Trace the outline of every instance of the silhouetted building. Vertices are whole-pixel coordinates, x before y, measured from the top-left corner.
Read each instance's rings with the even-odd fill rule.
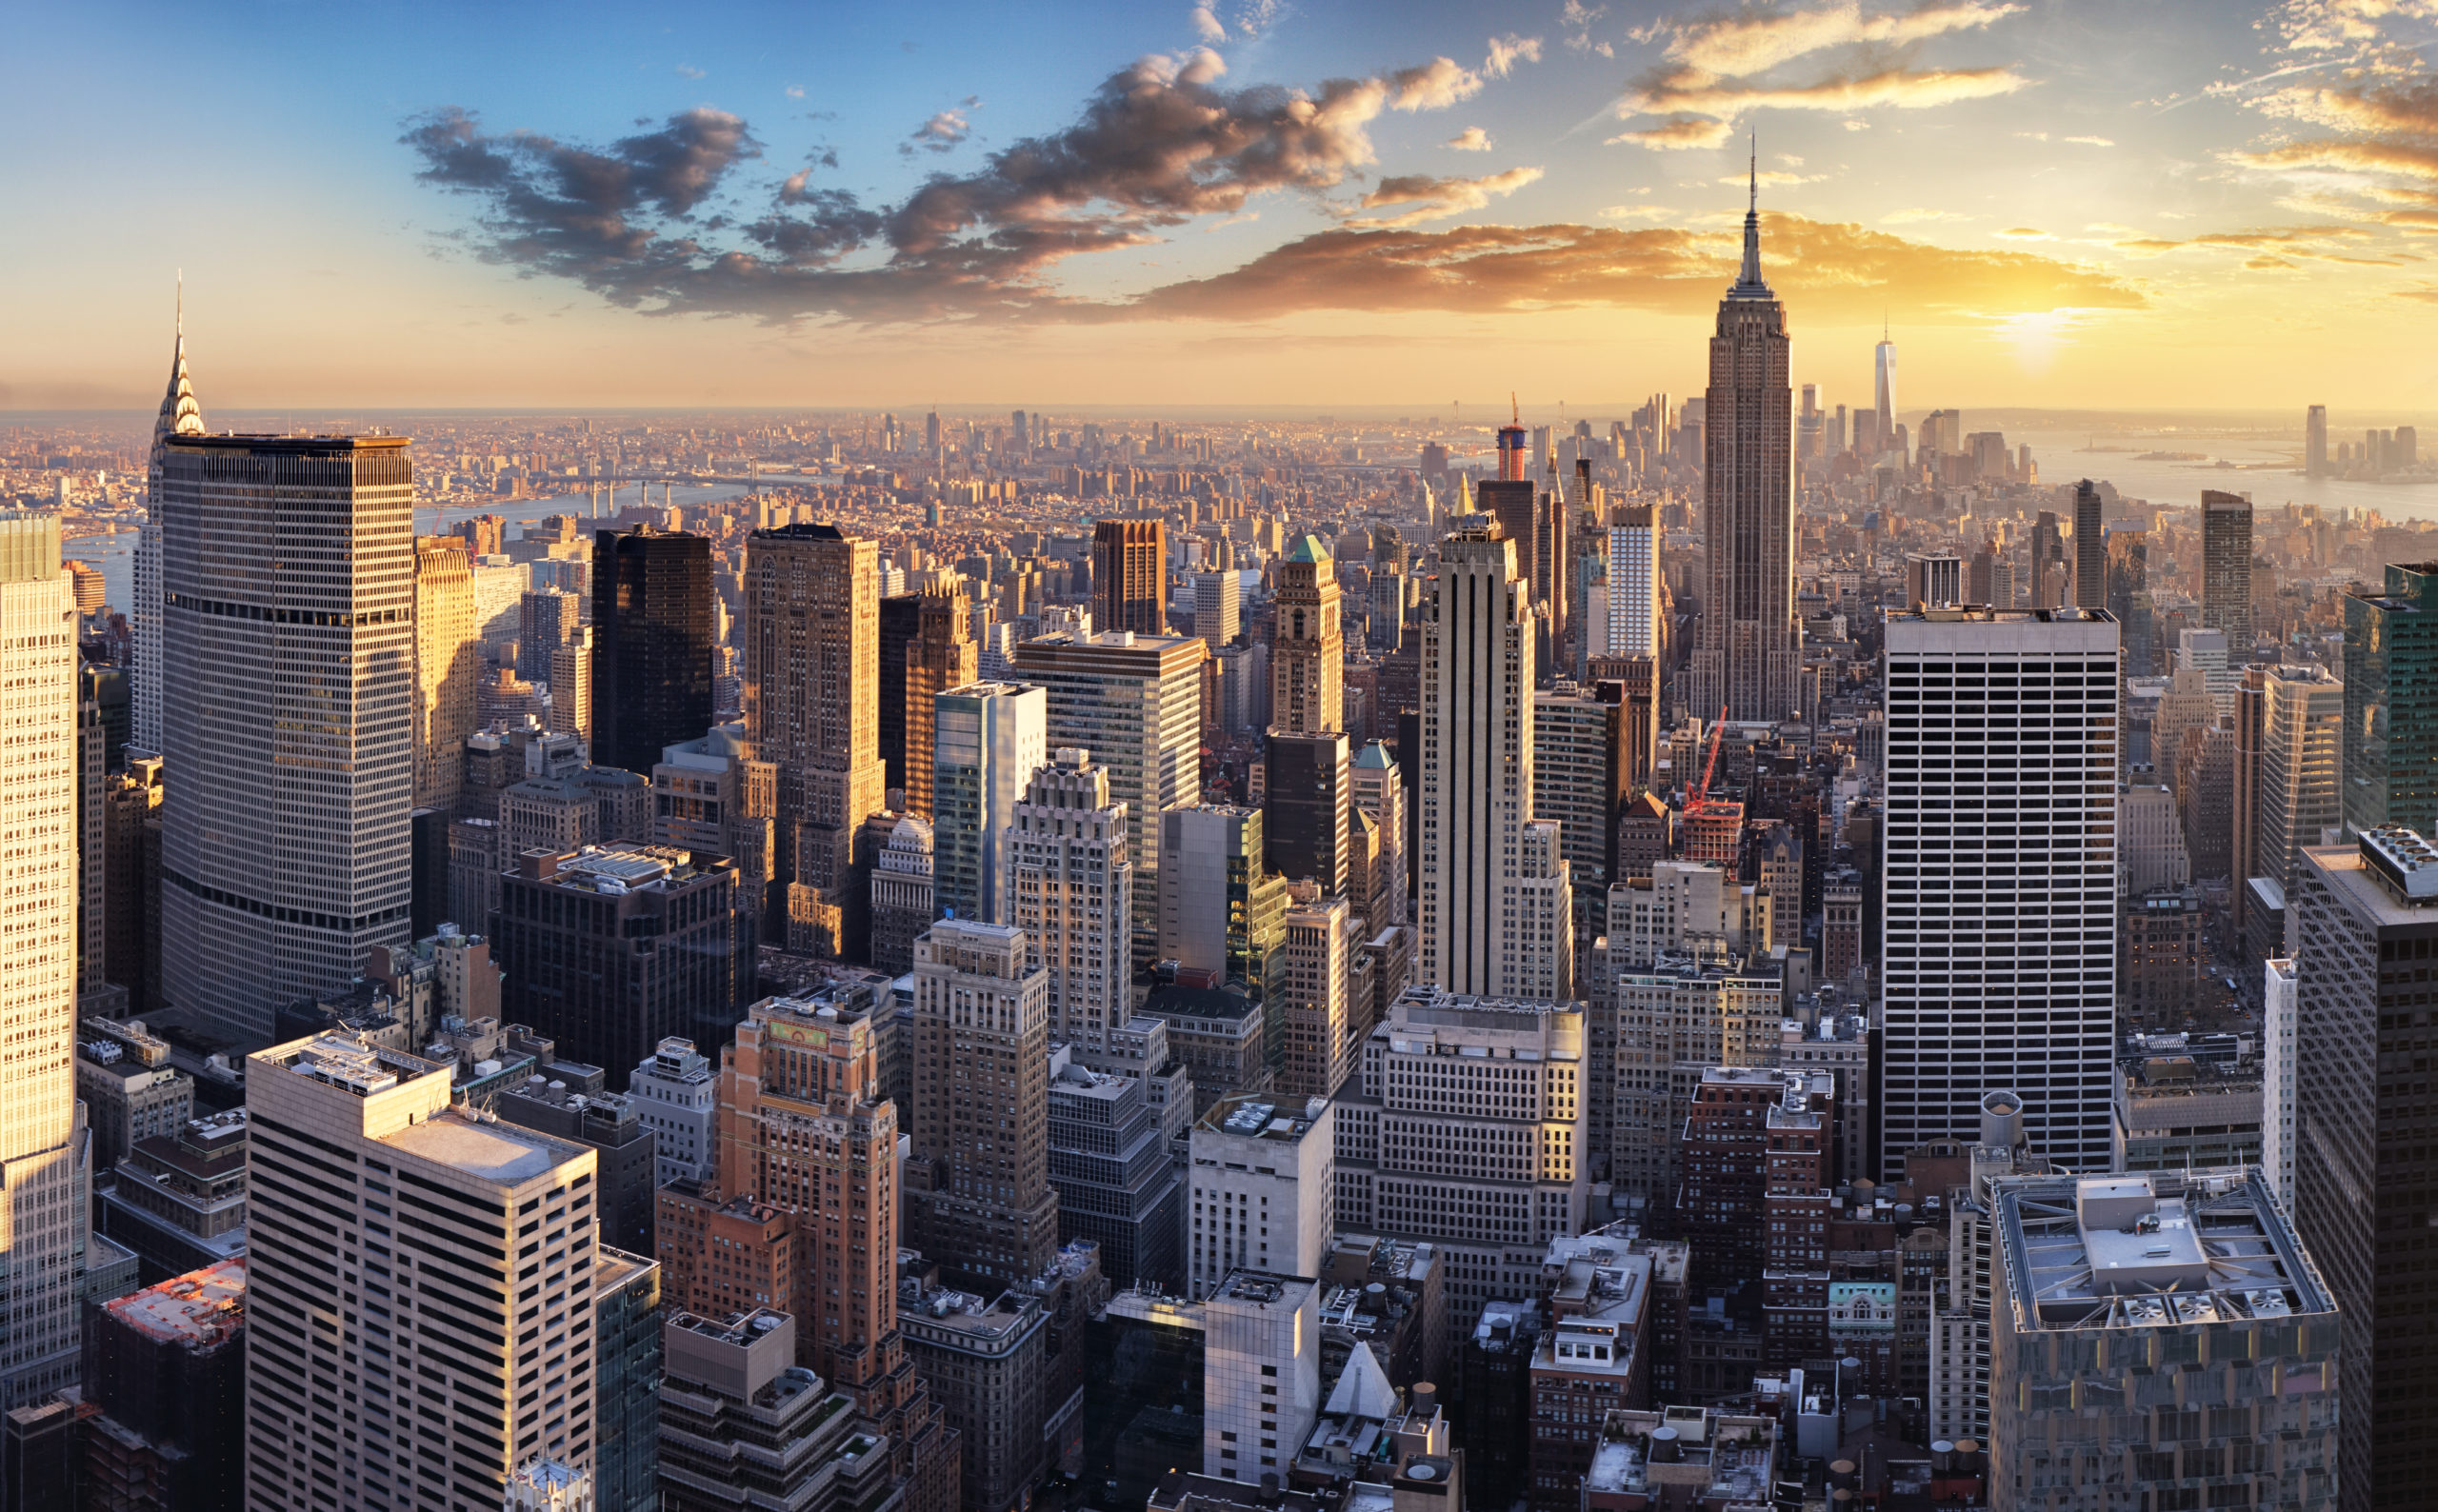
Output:
[[[713,723],[715,615],[710,542],[703,537],[642,527],[630,531],[598,531],[593,563],[592,754],[597,763],[635,772],[650,772],[666,747],[701,738]]]

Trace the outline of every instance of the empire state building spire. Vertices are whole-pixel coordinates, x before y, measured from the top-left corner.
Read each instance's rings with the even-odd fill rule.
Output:
[[[1742,261],[1738,279],[1728,293],[1730,299],[1774,299],[1774,293],[1763,279],[1760,265],[1760,240],[1757,211],[1757,143],[1755,139],[1749,167],[1749,200],[1748,212],[1744,225]]]

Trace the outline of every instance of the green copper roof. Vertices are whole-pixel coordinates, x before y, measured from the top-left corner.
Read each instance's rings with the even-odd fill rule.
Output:
[[[1353,764],[1356,768],[1387,769],[1395,766],[1382,742],[1375,740],[1367,745],[1356,757]]]
[[[1325,563],[1331,560],[1329,548],[1312,534],[1300,535],[1288,554],[1287,561],[1302,563]]]

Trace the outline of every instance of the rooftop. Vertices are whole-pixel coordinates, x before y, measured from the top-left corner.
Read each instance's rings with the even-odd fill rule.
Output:
[[[267,1056],[273,1064],[367,1098],[427,1075],[451,1073],[451,1065],[391,1050],[361,1039],[326,1035],[299,1043],[283,1053],[275,1051]]]
[[[234,1336],[243,1324],[247,1261],[238,1256],[104,1303],[108,1314],[154,1341],[180,1343],[191,1348],[210,1349]]]
[[[1197,1128],[1239,1137],[1294,1143],[1309,1132],[1326,1107],[1326,1100],[1312,1099],[1297,1104],[1268,1095],[1240,1093],[1222,1097],[1198,1120]]]
[[[390,1147],[504,1186],[515,1186],[544,1175],[586,1147],[560,1142],[512,1124],[482,1121],[453,1109],[389,1133],[381,1141]]]

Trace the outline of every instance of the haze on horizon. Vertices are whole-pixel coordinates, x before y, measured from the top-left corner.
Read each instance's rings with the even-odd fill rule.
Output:
[[[0,253],[0,409],[148,408],[157,395],[180,268],[191,355],[218,408],[838,407],[899,396],[929,403],[1443,409],[1453,396],[1518,391],[1529,406],[1695,389],[1756,139],[1768,271],[1789,306],[1797,375],[1832,404],[1865,398],[1882,320],[1899,344],[1908,407],[2391,411],[2429,388],[2438,218],[2438,4],[2323,0],[2127,8],[2078,0],[1799,1],[1775,8],[1628,4],[1087,4],[1044,19],[983,8],[723,7],[713,24],[670,27],[658,8],[362,8],[309,28],[246,6],[105,4],[26,17],[0,109],[29,150],[12,163],[22,230]]]

